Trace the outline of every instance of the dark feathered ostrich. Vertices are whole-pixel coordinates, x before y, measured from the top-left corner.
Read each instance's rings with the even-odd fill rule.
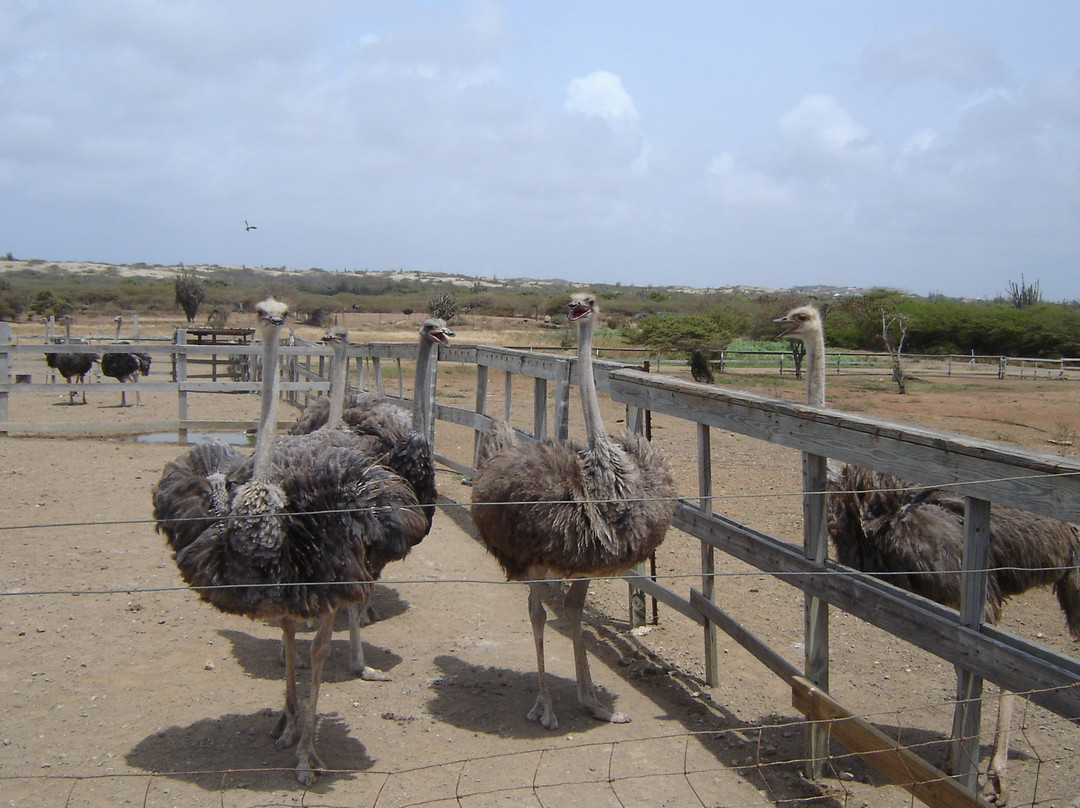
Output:
[[[592,294],[573,294],[568,313],[579,329],[578,368],[586,437],[585,441],[515,443],[510,426],[498,421],[485,436],[473,489],[471,515],[483,542],[505,570],[508,579],[529,581],[529,610],[536,649],[540,691],[527,717],[552,730],[558,726],[546,680],[543,641],[546,614],[542,601],[545,574],[550,570],[561,577],[573,578],[564,601],[573,643],[579,702],[597,719],[613,722],[629,722],[628,716],[601,706],[594,692],[582,632],[581,620],[590,577],[616,574],[648,558],[661,542],[672,520],[676,493],[672,473],[662,454],[644,439],[625,433],[612,440],[603,429],[592,370],[592,333],[598,311]]]
[[[149,354],[138,352],[106,352],[101,356],[100,363],[103,375],[116,379],[120,382],[137,382],[139,375],[149,375],[152,359]],[[116,333],[114,339],[114,344],[122,344],[119,337],[122,323],[122,317],[118,316],[114,318],[116,325]],[[126,407],[126,391],[122,386],[121,391],[122,400],[121,407]],[[138,389],[136,390],[136,405],[142,404]]]
[[[343,424],[359,439],[359,448],[374,457],[400,475],[411,485],[422,507],[429,531],[433,519],[437,495],[434,464],[429,439],[434,407],[433,373],[438,356],[438,345],[446,345],[455,334],[441,318],[427,318],[420,328],[411,417],[393,401],[380,393],[362,393],[345,397],[342,415]],[[334,402],[333,396],[317,398],[307,406],[292,429],[293,435],[306,434],[325,425]],[[358,662],[360,627],[370,621],[369,604],[363,608],[352,607],[349,611],[353,661]],[[340,382],[344,387],[344,374]]]
[[[964,498],[947,489],[917,486],[895,476],[853,466],[829,463],[828,525],[839,563],[880,576],[895,585],[955,609],[960,609],[965,509]],[[1014,508],[995,506],[991,511],[986,609],[988,622],[997,623],[1006,599],[1040,586],[1053,586],[1071,634],[1080,640],[1080,539],[1073,525]],[[814,307],[799,307],[780,319],[789,325],[782,337],[801,339],[806,346],[808,401],[823,407],[825,382],[823,326],[819,312]],[[1007,800],[1006,772],[1011,718],[1015,696],[1003,690],[985,792],[992,801],[1003,803]]]
[[[86,353],[46,352],[45,357],[47,366],[56,370],[64,377],[67,383],[71,384],[73,379],[77,378],[80,384],[85,383],[85,375],[90,371],[94,362],[98,360],[98,355],[94,353]],[[65,344],[71,344],[71,318],[68,314],[62,317],[66,328]],[[76,393],[70,390],[69,395],[69,405],[74,405]],[[85,390],[82,390],[82,404],[87,404]]]
[[[361,453],[339,443],[334,429],[308,440],[275,440],[278,333],[287,312],[283,304],[270,298],[257,307],[264,352],[263,404],[254,455],[209,476],[199,499],[213,503],[201,521],[205,526],[197,536],[174,528],[182,514],[202,506],[171,499],[167,489],[174,481],[168,466],[154,493],[155,515],[170,541],[181,576],[205,600],[223,612],[280,621],[286,646],[286,702],[284,712],[275,729],[278,749],[297,743],[297,780],[309,785],[322,765],[314,748],[316,710],[324,663],[329,651],[334,616],[340,606],[369,597],[373,570],[404,554],[425,523],[411,489],[397,476]],[[311,688],[305,705],[297,699],[294,657],[296,621],[315,620],[319,625],[311,647]]]

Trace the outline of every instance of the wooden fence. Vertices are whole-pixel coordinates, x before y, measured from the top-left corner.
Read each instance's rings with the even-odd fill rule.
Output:
[[[965,437],[653,374],[608,361],[593,363],[598,390],[627,407],[626,426],[640,432],[646,412],[658,412],[696,425],[699,496],[678,501],[674,526],[701,541],[701,585],[686,598],[637,570],[626,574],[633,585],[703,627],[706,680],[717,684],[717,625],[746,647],[793,689],[793,704],[817,722],[808,739],[812,771],[818,773],[826,753],[823,727],[888,775],[922,781],[904,784],[929,805],[984,805],[973,791],[977,769],[982,679],[1021,693],[1061,717],[1080,722],[1080,661],[984,623],[990,504],[1006,505],[1072,522],[1080,522],[1080,462]],[[952,486],[965,497],[967,507],[962,609],[959,613],[828,560],[825,512],[825,457],[894,474],[916,483]],[[945,780],[928,763],[899,748],[829,699],[828,607],[838,607],[963,669],[954,734],[961,738],[966,765],[957,781]],[[713,512],[710,429],[722,429],[803,452],[804,544],[796,546]],[[495,417],[508,417],[514,380],[532,381],[532,437],[566,437],[571,391],[579,371],[575,358],[499,347],[456,345],[440,347],[440,362],[476,367],[476,395],[472,408],[436,403],[435,419],[483,432],[493,417],[486,410],[491,371],[503,372],[506,408]],[[806,599],[805,669],[800,672],[720,609],[713,599],[714,552],[719,549],[803,591]],[[178,418],[139,426],[152,430],[250,427],[248,423],[193,420],[188,416],[186,398],[190,392],[255,392],[258,382],[190,380],[186,375],[187,359],[221,349],[179,342],[174,345],[139,345],[154,356],[176,357],[176,380],[137,383],[142,390],[173,391],[178,397]],[[374,343],[349,346],[349,357],[357,365],[356,387],[380,390],[404,401],[401,362],[415,359],[416,344]],[[295,344],[282,347],[283,395],[302,406],[302,397],[329,389],[325,364],[330,351],[322,346]],[[8,422],[8,397],[26,392],[68,390],[68,385],[11,384],[12,358],[43,351],[42,346],[10,345],[6,324],[0,323],[0,434],[63,431],[64,425]],[[442,463],[467,475],[474,472],[474,456],[454,457],[435,452]],[[387,390],[384,363],[394,363],[398,390]],[[65,350],[103,352],[113,346],[69,346]],[[258,346],[229,347],[239,354],[256,354]],[[79,390],[97,385],[70,385]]]

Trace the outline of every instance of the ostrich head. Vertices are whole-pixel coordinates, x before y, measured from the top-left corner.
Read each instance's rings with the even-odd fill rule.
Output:
[[[804,342],[809,342],[822,332],[822,323],[819,311],[811,306],[802,306],[790,310],[785,316],[775,319],[774,322],[787,324],[787,327],[777,338],[799,339]]]
[[[335,325],[328,328],[321,341],[331,346],[342,343],[348,344],[348,330],[345,326],[339,325]]]
[[[448,338],[455,336],[455,332],[451,330],[443,319],[437,318],[429,318],[425,320],[420,329],[421,339],[425,341],[431,341],[446,345],[450,344]]]
[[[271,297],[256,305],[257,326],[263,339],[274,338],[278,329],[284,324],[288,311],[287,305]]]
[[[587,318],[595,319],[599,312],[596,302],[595,296],[590,293],[579,292],[572,295],[568,304],[569,316],[570,322],[577,322]]]

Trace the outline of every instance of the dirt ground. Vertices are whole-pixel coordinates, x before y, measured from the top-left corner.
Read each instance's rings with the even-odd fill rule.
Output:
[[[0,688],[6,704],[0,724],[0,803],[15,806],[519,806],[908,806],[913,801],[835,743],[828,777],[812,783],[803,778],[803,725],[785,687],[737,644],[721,636],[721,682],[713,689],[704,684],[700,628],[661,606],[657,625],[628,630],[626,585],[612,580],[593,583],[586,620],[593,672],[604,698],[634,718],[631,724],[606,725],[585,716],[576,703],[571,645],[552,590],[546,651],[560,725],[551,733],[524,719],[535,695],[535,659],[522,585],[502,582],[498,567],[472,536],[461,477],[444,468],[437,477],[443,499],[432,534],[403,562],[388,568],[374,600],[381,619],[364,631],[368,663],[392,676],[387,683],[359,682],[347,670],[345,632],[337,633],[320,700],[319,750],[329,769],[307,790],[295,783],[293,750],[277,751],[268,735],[283,700],[276,628],[219,614],[186,590],[150,517],[150,490],[166,462],[184,451],[177,443],[106,439],[0,437],[0,478],[6,504],[0,517]],[[830,379],[829,404],[875,417],[910,422],[1054,453],[1075,451],[1061,444],[1080,427],[1076,382],[915,380],[901,397],[882,378],[840,378]],[[951,720],[954,681],[951,667],[834,609],[832,619],[832,694],[848,708],[940,763]],[[797,542],[801,535],[799,458],[788,449],[713,430],[717,509],[758,529]],[[1034,706],[1020,706],[1012,745],[1013,805],[1065,806],[1080,782],[1080,729]],[[801,664],[802,596],[740,561],[718,559],[720,605],[795,664]],[[111,422],[175,418],[176,399],[163,393],[143,393],[141,407],[120,408],[116,385],[106,379],[85,406],[68,407],[66,394],[17,394],[9,403],[12,420]],[[1002,627],[1076,656],[1052,594],[1043,590],[1016,599],[1007,609]],[[680,593],[698,586],[698,542],[673,529],[657,557],[657,574]],[[696,496],[693,427],[657,416],[653,439],[675,460],[680,494]],[[255,396],[207,395],[190,398],[191,417],[255,419],[259,407]],[[440,365],[440,400],[472,402],[473,370]],[[435,436],[438,452],[465,460],[471,455],[471,435],[442,423]],[[521,344],[532,335],[458,326],[457,343]],[[370,339],[403,339],[417,323],[358,321]],[[788,379],[767,392],[799,400],[802,386]],[[984,754],[997,706],[989,697],[984,716]],[[614,428],[621,411],[605,400],[605,420]],[[172,327],[141,320],[143,334]],[[531,386],[520,384],[514,395],[531,402]],[[750,381],[731,375],[718,383],[737,387]]]

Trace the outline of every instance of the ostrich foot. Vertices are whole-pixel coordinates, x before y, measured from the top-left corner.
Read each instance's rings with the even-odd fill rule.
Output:
[[[326,767],[313,749],[308,749],[303,752],[298,754],[298,764],[295,773],[296,778],[303,786],[310,786],[314,781],[315,777],[320,771],[324,771]]]
[[[582,706],[586,708],[596,719],[612,723],[629,723],[632,719],[626,714],[608,709],[604,707],[594,699],[581,701]]]
[[[296,715],[287,709],[282,713],[271,732],[271,736],[276,736],[275,747],[280,750],[288,747],[294,744],[300,736],[296,720]]]
[[[365,665],[358,669],[354,667],[353,672],[358,673],[361,680],[375,682],[387,682],[393,680],[388,674]]]
[[[982,795],[986,802],[999,808],[1005,808],[1009,803],[1009,789],[998,772],[992,768],[987,771],[986,780],[982,788]]]
[[[550,699],[545,699],[542,695],[538,695],[537,699],[534,705],[527,715],[528,720],[533,721],[539,720],[540,724],[545,728],[552,731],[558,727],[558,723]]]

